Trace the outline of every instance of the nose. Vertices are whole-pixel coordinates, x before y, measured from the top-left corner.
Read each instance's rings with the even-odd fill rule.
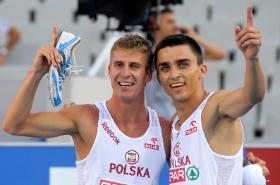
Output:
[[[171,67],[170,72],[170,78],[175,80],[176,79],[180,78],[180,76],[179,72],[175,67]]]
[[[124,78],[125,77],[132,75],[131,74],[129,67],[130,66],[124,66],[122,69],[121,74]]]

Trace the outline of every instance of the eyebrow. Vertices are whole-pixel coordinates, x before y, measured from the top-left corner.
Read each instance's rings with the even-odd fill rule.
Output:
[[[162,62],[159,64],[158,64],[157,68],[159,68],[163,66],[168,66],[169,64],[169,62],[165,61],[163,62]]]
[[[142,64],[137,62],[132,62],[128,64],[131,65],[142,66]]]
[[[128,65],[133,65],[142,66],[142,63],[140,63],[136,61],[131,61],[131,63],[130,61]],[[117,60],[112,62],[114,64],[120,64],[125,62],[121,60]]]
[[[192,61],[190,59],[186,58],[181,58],[183,59],[179,59],[175,61],[176,63],[187,62]],[[163,66],[164,66],[168,65],[169,61],[165,61],[161,62],[158,66],[158,67]]]
[[[191,61],[191,60],[187,58],[182,58],[184,59],[179,59],[175,61],[176,63],[187,62]]]
[[[123,63],[123,61],[121,60],[114,60],[116,61],[112,61],[112,63]]]

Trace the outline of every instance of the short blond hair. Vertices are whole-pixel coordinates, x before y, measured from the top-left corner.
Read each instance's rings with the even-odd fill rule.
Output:
[[[148,69],[152,70],[153,54],[151,44],[145,39],[138,35],[134,34],[129,34],[122,37],[116,41],[113,45],[111,51],[111,55],[112,53],[112,52],[118,49],[123,49],[136,50],[134,51],[140,52],[146,55],[147,59],[147,65]]]

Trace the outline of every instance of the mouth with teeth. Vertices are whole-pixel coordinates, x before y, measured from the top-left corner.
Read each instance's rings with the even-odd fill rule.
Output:
[[[119,82],[119,85],[123,87],[129,87],[134,85],[134,83],[130,82]]]
[[[185,85],[185,83],[183,82],[176,82],[178,83],[174,83],[170,84],[170,87],[173,88],[177,88]]]

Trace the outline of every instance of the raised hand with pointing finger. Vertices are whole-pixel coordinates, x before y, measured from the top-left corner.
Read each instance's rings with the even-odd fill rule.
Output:
[[[235,36],[237,44],[240,49],[243,53],[246,59],[251,60],[251,59],[255,59],[258,55],[259,50],[261,45],[261,35],[259,30],[255,27],[254,28],[253,19],[253,15],[252,11],[253,7],[251,6],[250,5],[247,9],[247,21],[245,26],[242,30],[238,25],[235,29]]]

